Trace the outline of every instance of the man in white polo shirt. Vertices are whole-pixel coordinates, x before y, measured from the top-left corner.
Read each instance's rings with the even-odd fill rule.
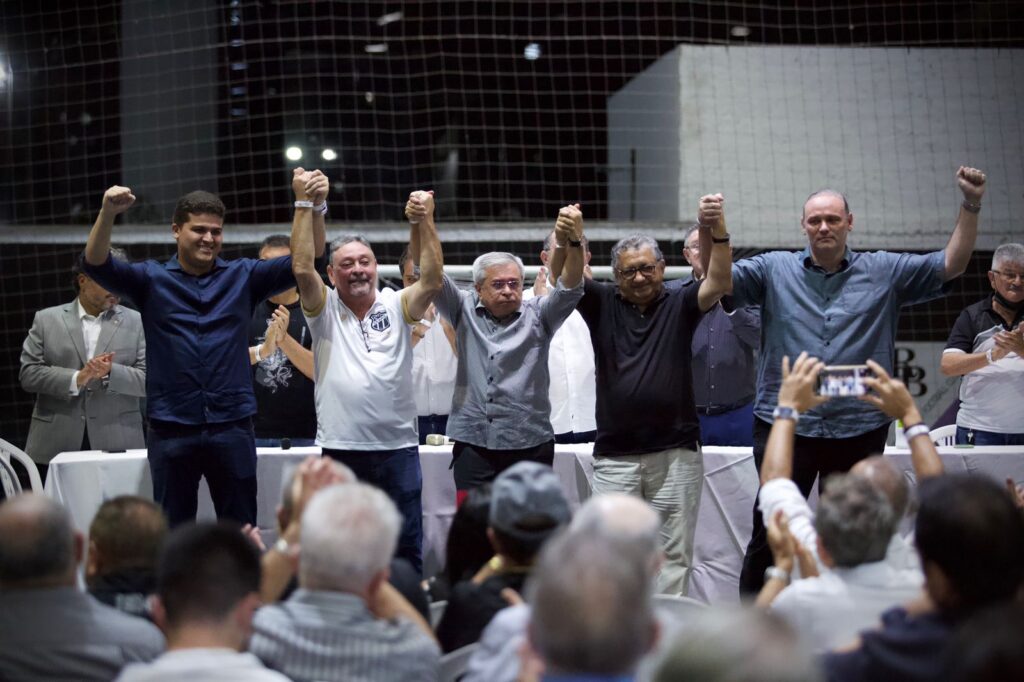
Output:
[[[424,205],[426,216],[418,225],[421,247],[421,279],[400,292],[389,289],[377,291],[377,262],[369,243],[361,236],[344,236],[330,243],[328,273],[333,291],[324,286],[315,269],[310,212],[302,209],[307,202],[301,182],[295,181],[297,212],[292,231],[293,266],[303,309],[312,335],[315,371],[315,398],[318,422],[317,441],[324,454],[350,467],[360,480],[383,489],[392,499],[404,517],[397,555],[409,560],[418,571],[422,571],[422,476],[419,463],[416,407],[412,387],[412,347],[410,326],[421,318],[441,288],[442,253],[433,218],[433,196],[427,192],[415,192],[411,198]]]

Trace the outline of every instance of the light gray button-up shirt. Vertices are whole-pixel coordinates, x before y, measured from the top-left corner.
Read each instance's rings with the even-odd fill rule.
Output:
[[[459,356],[455,390],[446,434],[454,440],[489,449],[510,450],[530,448],[552,440],[554,436],[550,422],[548,352],[552,337],[583,296],[583,285],[568,290],[559,282],[550,295],[523,301],[519,311],[500,323],[482,305],[475,290],[462,291],[445,275],[442,292],[435,302],[437,309],[452,325],[456,331]]]

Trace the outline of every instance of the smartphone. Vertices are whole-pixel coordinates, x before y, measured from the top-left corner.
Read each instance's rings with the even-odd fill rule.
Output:
[[[818,391],[819,395],[831,397],[855,397],[864,395],[867,391],[867,387],[863,383],[864,378],[872,377],[873,373],[867,365],[836,365],[824,367],[818,375]]]

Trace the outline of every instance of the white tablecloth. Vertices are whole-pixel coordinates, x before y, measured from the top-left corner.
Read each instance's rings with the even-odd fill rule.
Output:
[[[742,559],[752,526],[752,506],[759,486],[750,448],[704,447],[705,478],[698,517],[690,595],[711,603],[738,601],[737,585]],[[86,530],[99,506],[105,499],[126,493],[152,497],[152,486],[145,449],[120,453],[83,452],[63,453],[52,461],[44,491],[67,507],[79,529]],[[423,479],[424,569],[429,575],[443,566],[445,538],[455,510],[455,487],[449,467],[451,460],[451,446],[422,446],[420,452]],[[274,538],[275,514],[286,469],[310,454],[319,454],[319,448],[258,449],[258,523],[267,538]],[[939,451],[948,472],[963,471],[989,475],[1002,482],[1007,476],[1024,482],[1024,447],[981,447],[971,448],[941,447]],[[590,444],[556,446],[555,469],[574,508],[589,495],[593,468]],[[914,480],[908,450],[887,448],[886,453]],[[200,490],[199,518],[213,518],[214,514],[205,481]]]

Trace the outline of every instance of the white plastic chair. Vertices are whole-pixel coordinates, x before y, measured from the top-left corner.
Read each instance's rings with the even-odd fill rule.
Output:
[[[472,643],[442,656],[440,660],[440,665],[438,678],[439,682],[457,682],[465,674],[468,663],[473,653],[479,645],[479,643]]]
[[[934,429],[930,431],[929,435],[935,445],[940,446],[949,446],[955,444],[956,432],[956,424],[951,424]]]
[[[4,458],[0,456],[0,490],[2,490],[3,495],[0,500],[4,500],[9,499],[21,493],[22,488],[16,472],[12,465]]]
[[[23,451],[17,448],[5,440],[0,439],[0,455],[9,465],[12,459],[18,460],[22,466],[26,469],[30,485],[30,489],[34,492],[43,492],[43,484],[34,461]]]

